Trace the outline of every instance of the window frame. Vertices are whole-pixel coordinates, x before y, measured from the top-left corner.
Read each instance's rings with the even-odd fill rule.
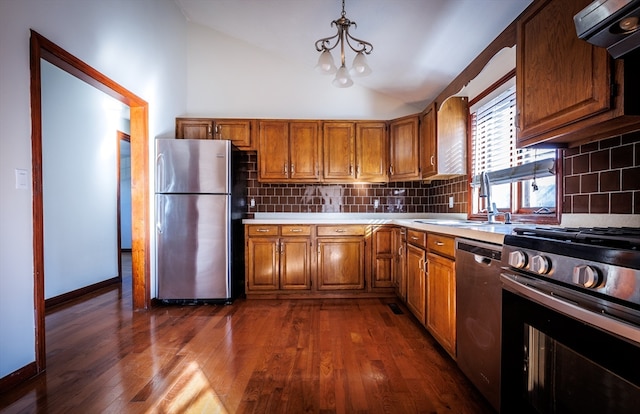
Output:
[[[556,205],[554,211],[548,214],[536,214],[535,212],[539,208],[526,208],[521,206],[524,181],[519,181],[511,183],[510,201],[510,210],[503,209],[498,208],[499,213],[511,212],[511,222],[526,224],[560,224],[561,220],[563,195],[563,173],[562,150],[555,146],[550,147],[543,144],[534,147],[542,149],[556,148],[555,157]],[[487,213],[473,213],[474,199],[474,191],[471,185],[473,180],[472,161],[471,157],[473,145],[472,114],[469,109],[468,115],[467,158],[467,175],[469,186],[467,201],[468,220],[474,220],[483,221],[487,219]],[[470,108],[475,104],[497,89],[505,83],[515,78],[516,74],[515,68],[490,86],[469,102],[468,108]],[[497,217],[497,221],[504,221],[504,215],[500,213]]]

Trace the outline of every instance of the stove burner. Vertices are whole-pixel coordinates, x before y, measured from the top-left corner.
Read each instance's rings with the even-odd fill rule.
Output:
[[[583,228],[566,228],[544,227],[537,227],[532,229],[528,228],[514,228],[513,232],[518,235],[543,238],[548,239],[581,243],[604,247],[619,248],[640,251],[640,228],[624,227],[605,227]]]

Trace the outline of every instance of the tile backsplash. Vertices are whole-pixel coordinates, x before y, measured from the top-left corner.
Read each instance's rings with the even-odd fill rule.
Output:
[[[564,190],[563,213],[622,214],[640,214],[640,131],[590,143],[577,147],[564,150]]]
[[[278,212],[312,213],[333,212],[356,213],[467,213],[467,197],[469,188],[467,176],[446,180],[436,180],[430,183],[416,182],[404,182],[373,184],[269,184],[257,182],[257,152],[249,152],[247,159],[247,205],[253,198],[256,207],[249,208],[249,213]],[[640,214],[640,131],[586,144],[564,150],[563,163],[563,213],[626,214]],[[453,197],[453,208],[449,207],[449,197]]]
[[[249,208],[249,213],[278,212],[313,213],[332,212],[355,213],[465,213],[467,209],[467,178],[463,177],[426,184],[421,182],[400,182],[375,184],[371,183],[353,184],[270,184],[257,182],[257,154],[250,151],[247,166],[248,179],[247,188],[247,205],[253,198],[256,207]],[[449,208],[449,196],[454,198],[453,208]]]

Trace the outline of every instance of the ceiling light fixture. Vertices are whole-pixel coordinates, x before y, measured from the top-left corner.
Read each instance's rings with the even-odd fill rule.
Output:
[[[317,66],[322,73],[329,74],[336,74],[332,84],[337,87],[343,88],[350,87],[353,83],[350,74],[345,65],[345,42],[356,54],[351,69],[352,76],[366,76],[372,72],[368,64],[365,56],[371,53],[373,49],[372,44],[363,40],[357,39],[349,34],[349,29],[352,25],[357,28],[356,22],[348,19],[345,12],[345,0],[343,0],[341,17],[339,19],[332,21],[331,26],[336,26],[337,30],[336,34],[332,36],[320,39],[315,43],[316,51],[321,52]],[[341,67],[337,69],[330,51],[337,47],[340,44]],[[331,44],[335,39],[335,44]]]

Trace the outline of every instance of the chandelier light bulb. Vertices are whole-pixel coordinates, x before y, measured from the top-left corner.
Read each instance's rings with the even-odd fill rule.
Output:
[[[358,52],[353,60],[351,72],[355,76],[359,76],[361,77],[369,75],[372,71],[367,62],[366,55],[362,52]]]
[[[316,67],[324,74],[333,74],[337,72],[337,68],[334,62],[332,54],[328,50],[324,50],[320,55],[318,62]]]
[[[335,86],[341,88],[346,88],[352,86],[353,82],[350,76],[348,71],[343,64],[338,70],[336,74],[335,78],[332,83]]]

